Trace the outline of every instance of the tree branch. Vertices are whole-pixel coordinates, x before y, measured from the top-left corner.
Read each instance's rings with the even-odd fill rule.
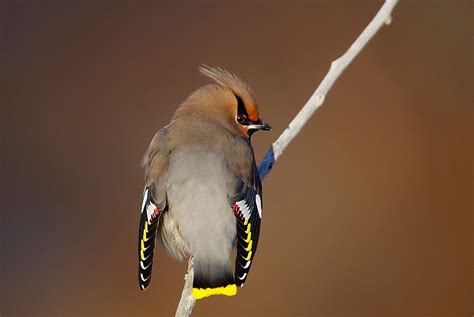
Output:
[[[259,173],[261,181],[269,173],[276,161],[293,139],[300,131],[313,114],[323,103],[327,94],[342,73],[368,42],[384,24],[390,24],[391,20],[391,13],[398,0],[386,0],[384,4],[373,19],[351,46],[343,55],[331,63],[329,71],[324,78],[313,94],[277,140],[271,146],[264,157],[259,166]]]
[[[331,63],[329,71],[324,78],[313,94],[277,140],[272,145],[265,155],[259,166],[259,173],[261,181],[270,172],[274,164],[289,144],[300,131],[316,110],[322,105],[327,94],[342,73],[368,42],[384,24],[390,24],[391,20],[391,12],[399,0],[386,0],[384,4],[373,19],[347,51],[340,57]],[[177,308],[176,317],[187,317],[191,315],[194,306],[196,302],[192,294],[193,274],[193,260],[191,256],[188,265],[188,272],[185,277],[185,284],[180,301]]]
[[[191,316],[192,311],[196,302],[196,300],[192,294],[193,279],[194,273],[193,268],[194,264],[193,261],[193,257],[191,256],[188,261],[188,270],[185,276],[185,285],[184,285],[180,301],[178,305],[175,317],[186,317]]]

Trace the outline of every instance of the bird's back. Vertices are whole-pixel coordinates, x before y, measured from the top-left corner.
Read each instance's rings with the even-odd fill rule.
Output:
[[[194,138],[194,142],[187,142],[176,147],[172,152],[169,159],[168,176],[167,191],[169,207],[168,215],[179,227],[179,235],[194,258],[196,279],[202,276],[207,279],[202,283],[209,287],[231,284],[233,280],[229,262],[232,248],[236,235],[236,219],[227,199],[227,180],[233,177],[233,173],[228,167],[228,156],[232,149],[226,148],[222,139],[227,137],[222,133],[213,135],[213,127],[209,124],[197,121],[200,125],[188,126],[189,131],[179,131],[183,133],[200,133],[200,138]],[[206,141],[211,138],[213,142]],[[166,236],[168,232],[162,232]],[[196,131],[192,131],[193,127]]]

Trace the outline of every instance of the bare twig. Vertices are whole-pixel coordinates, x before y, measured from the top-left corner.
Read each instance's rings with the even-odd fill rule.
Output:
[[[193,269],[194,265],[193,261],[193,257],[191,256],[188,261],[188,270],[185,276],[185,285],[184,285],[180,301],[178,305],[175,317],[186,317],[190,316],[197,300],[193,297],[192,293],[193,279],[194,273]]]
[[[266,154],[259,166],[259,175],[262,180],[270,171],[276,161],[296,135],[297,135],[316,110],[322,105],[327,94],[341,74],[345,69],[383,25],[391,23],[391,13],[398,0],[386,0],[384,4],[373,19],[347,51],[340,57],[331,63],[329,71],[324,78],[313,94],[277,140],[272,145]],[[189,259],[188,272],[185,277],[186,280],[176,314],[177,317],[189,317],[196,302],[192,294],[193,274],[193,262],[192,257]]]
[[[300,131],[313,114],[323,103],[327,94],[335,82],[341,74],[368,42],[384,24],[389,24],[391,21],[391,13],[398,0],[386,0],[384,4],[373,19],[351,46],[343,55],[331,63],[329,71],[324,78],[313,94],[277,140],[275,141],[267,152],[259,166],[260,179],[263,179],[270,171],[276,161],[288,145]]]

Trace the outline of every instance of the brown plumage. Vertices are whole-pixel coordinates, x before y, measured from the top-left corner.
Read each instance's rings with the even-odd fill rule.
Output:
[[[139,278],[141,289],[147,288],[150,280],[152,262],[147,255],[154,255],[142,240],[151,237],[147,226],[158,231],[163,245],[171,256],[178,259],[193,255],[195,263],[195,275],[193,293],[196,299],[218,294],[233,295],[237,292],[235,286],[242,286],[245,280],[257,246],[262,208],[261,197],[261,186],[250,141],[251,134],[257,130],[270,130],[269,125],[260,120],[257,105],[251,89],[240,79],[224,70],[207,67],[201,67],[200,72],[217,82],[198,89],[187,98],[176,111],[169,125],[158,131],[151,142],[144,161],[146,169],[145,196],[142,208],[142,218],[139,236]],[[237,247],[235,278],[231,273],[229,262],[230,253],[233,246]],[[155,220],[152,210],[159,209]]]

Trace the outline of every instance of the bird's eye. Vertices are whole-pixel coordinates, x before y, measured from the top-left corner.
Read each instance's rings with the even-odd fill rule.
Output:
[[[236,119],[238,123],[243,124],[244,124],[245,120],[246,119],[244,115],[240,114],[238,114]]]

